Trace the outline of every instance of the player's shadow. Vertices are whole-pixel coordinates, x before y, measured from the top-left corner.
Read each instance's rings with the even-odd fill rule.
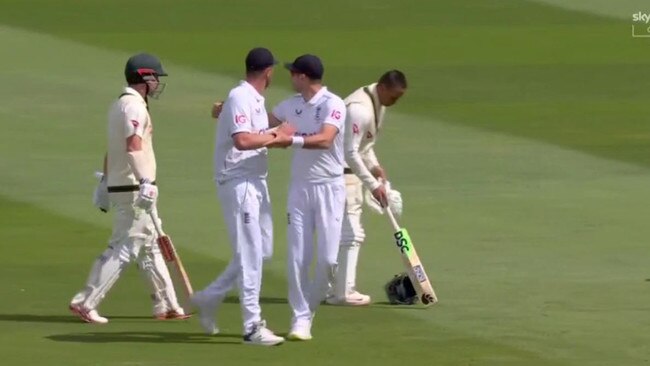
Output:
[[[47,315],[25,314],[0,314],[0,322],[24,322],[47,323],[80,323],[81,321],[76,317],[72,315]],[[110,319],[137,320],[153,320],[153,317],[141,316],[110,316]]]
[[[260,303],[263,304],[287,304],[287,300],[286,298],[278,297],[266,297],[262,296],[261,298],[260,296]],[[224,303],[234,304],[235,303],[239,303],[239,298],[235,296],[228,296],[224,301]]]
[[[47,336],[45,338],[58,342],[87,343],[148,343],[163,344],[167,343],[182,344],[210,345],[219,344],[241,344],[241,334],[221,334],[210,336],[200,333],[160,332],[126,331],[128,332],[97,332],[79,333],[59,334]]]

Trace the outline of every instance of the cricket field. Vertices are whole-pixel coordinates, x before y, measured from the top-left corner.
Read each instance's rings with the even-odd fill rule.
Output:
[[[0,242],[0,356],[2,365],[192,366],[209,365],[524,365],[650,365],[650,102],[650,38],[642,37],[649,24],[633,21],[633,14],[650,12],[650,2],[637,0],[331,0],[327,1],[201,0],[0,0]],[[166,93],[151,105],[159,170],[160,210],[166,231],[173,237],[196,289],[207,285],[223,268],[231,254],[211,175],[215,125],[209,114],[212,102],[223,97],[242,75],[245,52],[262,44],[285,62],[303,53],[318,54],[325,64],[325,84],[341,96],[376,79],[390,67],[404,70],[411,84],[403,100],[390,110],[376,151],[395,188],[401,191],[406,204],[402,224],[408,228],[441,302],[428,310],[386,305],[382,285],[403,268],[386,217],[365,212],[367,240],[361,254],[359,289],[372,295],[375,303],[368,308],[321,307],[314,322],[314,341],[270,348],[241,346],[239,306],[235,294],[219,309],[220,336],[203,336],[197,319],[167,322],[153,321],[147,287],[134,268],[128,269],[99,310],[112,321],[104,326],[82,324],[66,310],[70,299],[83,284],[93,259],[105,248],[112,218],[92,207],[93,172],[100,169],[106,145],[106,113],[110,102],[122,92],[124,63],[131,54],[144,50],[159,55],[169,74]],[[262,312],[273,331],[287,333],[290,313],[286,298],[285,263],[285,207],[290,151],[271,151],[269,184],[274,205],[275,258],[265,266]],[[267,100],[268,109],[290,94],[288,72],[278,67]]]

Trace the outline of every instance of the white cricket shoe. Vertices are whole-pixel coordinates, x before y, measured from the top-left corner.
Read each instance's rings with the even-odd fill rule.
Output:
[[[287,339],[294,341],[308,341],[312,339],[311,330],[311,320],[309,323],[300,325],[296,324],[292,326],[291,330],[287,336]]]
[[[281,344],[286,340],[284,338],[276,335],[270,330],[266,326],[266,322],[263,320],[254,325],[254,326],[250,333],[246,334],[243,338],[244,344],[267,346],[273,346]]]
[[[354,291],[349,294],[343,299],[338,298],[332,295],[326,298],[326,302],[331,305],[346,306],[365,306],[371,304],[371,297],[367,295]]]
[[[211,335],[215,335],[219,333],[219,328],[217,327],[215,317],[216,305],[206,298],[203,292],[199,291],[193,294],[190,300],[194,306],[198,309],[199,317],[199,321],[201,326],[206,334]]]
[[[100,324],[104,324],[108,323],[108,319],[104,317],[100,316],[96,310],[89,310],[78,304],[69,304],[69,308],[72,313],[77,316],[85,322],[88,323]]]
[[[288,334],[287,339],[293,341],[308,341],[312,339],[312,336],[310,331],[309,330],[301,329],[294,329]]]

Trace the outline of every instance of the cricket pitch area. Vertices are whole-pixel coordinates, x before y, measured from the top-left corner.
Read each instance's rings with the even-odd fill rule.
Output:
[[[650,363],[650,255],[650,122],[647,116],[650,97],[650,38],[631,38],[632,13],[650,11],[648,2],[482,0],[442,1],[333,0],[328,2],[171,0],[141,1],[3,0],[0,9],[0,125],[0,237],[4,243],[0,257],[0,352],[3,365],[131,365],[393,365],[406,362],[424,365],[641,365]],[[130,54],[144,50],[159,55],[169,74],[166,93],[151,103],[164,225],[179,250],[196,290],[206,286],[224,267],[231,254],[211,175],[215,124],[208,114],[213,101],[224,98],[243,73],[242,60],[249,48],[265,45],[286,62],[307,51],[323,57],[326,85],[341,96],[375,80],[386,70],[399,67],[409,78],[409,89],[398,105],[389,109],[376,151],[395,188],[401,190],[406,210],[401,221],[408,228],[441,302],[426,310],[387,305],[382,285],[403,268],[385,218],[367,211],[363,217],[367,238],[361,253],[358,288],[373,297],[373,305],[363,308],[321,306],[315,321],[312,341],[267,349],[241,346],[240,308],[234,293],[219,310],[219,336],[204,336],[197,320],[163,322],[152,320],[147,288],[135,269],[127,270],[100,308],[112,322],[103,326],[83,324],[66,310],[69,300],[84,282],[92,261],[105,248],[112,219],[92,207],[93,171],[100,169],[105,145],[107,107],[121,91],[124,63]],[[265,265],[262,292],[262,314],[276,333],[287,334],[290,312],[286,299],[286,245],[284,223],[290,151],[271,151],[269,183],[275,219],[275,258]],[[290,94],[288,73],[278,67],[266,101],[268,109]]]

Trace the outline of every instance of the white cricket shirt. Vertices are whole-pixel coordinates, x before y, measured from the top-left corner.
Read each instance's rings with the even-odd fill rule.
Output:
[[[142,137],[142,151],[144,155],[144,163],[141,169],[145,177],[153,181],[156,179],[156,162],[153,149],[152,137],[153,127],[145,99],[134,89],[126,86],[121,97],[113,103],[109,110],[108,119],[107,183],[108,187],[139,184],[129,164],[126,139],[134,134]]]
[[[358,89],[345,99],[345,103],[347,108],[345,142],[345,157],[347,164],[363,183],[365,187],[371,190],[378,188],[381,184],[370,172],[371,169],[379,165],[373,148],[382,125],[385,111],[385,107],[380,104],[378,98],[376,90],[377,84],[375,83]]]
[[[303,97],[299,94],[285,100],[275,107],[273,114],[278,120],[288,122],[297,128],[296,136],[307,136],[314,135],[320,132],[324,124],[330,124],[339,129],[331,147],[327,150],[319,149],[308,149],[300,148],[294,149],[292,163],[292,180],[313,183],[322,183],[331,182],[342,176],[344,164],[343,144],[344,126],[346,111],[344,101],[336,95],[328,91],[326,87],[322,87],[309,101],[305,101]]]
[[[216,140],[214,156],[215,178],[219,184],[234,178],[266,178],[268,170],[267,157],[268,153],[266,148],[242,151],[234,147],[233,135],[244,132],[253,133],[263,133],[269,126],[264,97],[258,93],[256,89],[246,81],[241,81],[239,85],[231,90],[227,99],[224,103],[222,111],[219,117],[216,135]]]

